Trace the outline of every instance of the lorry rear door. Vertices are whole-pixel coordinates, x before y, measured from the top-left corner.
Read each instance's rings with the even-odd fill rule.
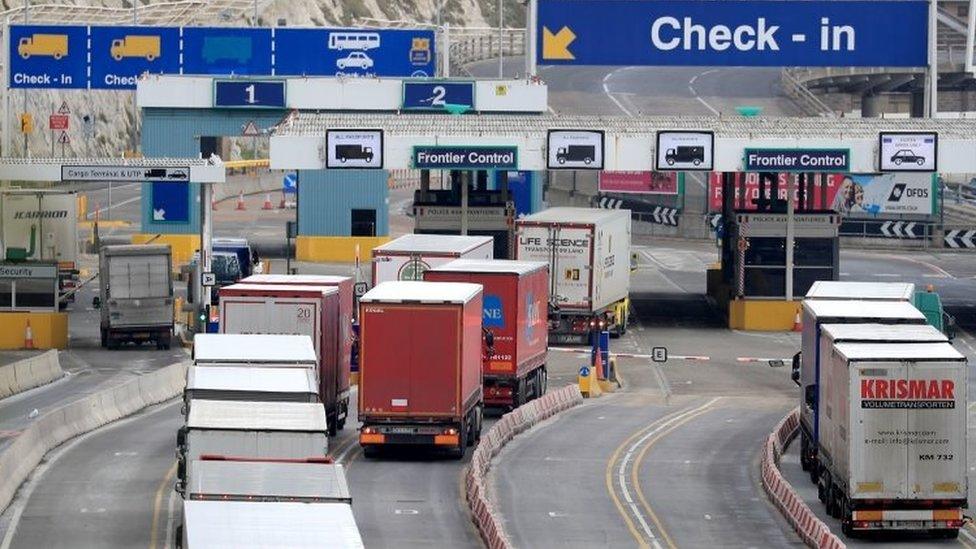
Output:
[[[908,409],[896,397],[898,393],[898,380],[906,380],[907,363],[890,361],[880,362],[853,362],[852,369],[852,381],[849,385],[851,406],[850,415],[851,431],[846,445],[849,450],[850,460],[849,469],[851,497],[859,499],[903,499],[909,497],[908,468],[904,439],[908,428]],[[826,407],[821,413],[838,413]]]
[[[966,367],[964,362],[944,362],[930,361],[914,363],[908,370],[909,397],[912,407],[907,410],[908,431],[907,448],[908,484],[911,490],[910,497],[920,499],[966,499],[967,454],[966,449],[967,417]]]
[[[576,227],[560,226],[523,225],[519,239],[517,259],[521,260],[546,262],[550,264],[550,275],[553,279],[551,299],[560,307],[589,310],[592,302],[590,298],[592,275],[590,267],[592,259],[592,230],[585,226]]]
[[[169,297],[171,287],[168,257],[164,255],[138,255],[128,256],[114,255],[109,257],[109,294],[111,298],[128,299],[155,297]]]

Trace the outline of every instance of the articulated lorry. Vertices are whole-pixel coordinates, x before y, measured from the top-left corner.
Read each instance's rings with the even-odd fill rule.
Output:
[[[379,448],[394,445],[421,445],[449,449],[458,460],[464,456],[466,448],[480,439],[483,406],[482,363],[486,355],[490,355],[491,338],[482,334],[482,290],[480,285],[463,283],[402,281],[382,283],[360,298],[361,355],[359,395],[360,442],[367,457],[375,456]]]
[[[493,259],[494,249],[493,237],[487,236],[468,236],[421,234],[407,234],[373,249],[372,277],[374,286],[386,281],[423,281],[423,274],[427,269],[444,264],[459,258],[474,259]]]
[[[629,314],[631,221],[629,211],[561,207],[548,209],[516,220],[517,232],[516,259],[524,261],[539,261],[548,263],[550,276],[548,317],[549,321],[549,338],[551,342],[588,343],[593,332],[608,330],[616,337],[626,332]]]
[[[843,532],[849,536],[872,531],[919,531],[954,538],[964,523],[962,511],[967,505],[967,392],[968,370],[966,359],[947,342],[933,343],[835,343],[824,358],[820,378],[822,401],[820,416],[818,494],[830,515],[841,520]]]
[[[494,352],[483,365],[485,406],[515,408],[534,398],[542,396],[546,392],[547,378],[546,362],[548,337],[546,313],[548,301],[549,272],[547,263],[539,262],[500,260],[477,260],[459,259],[427,271],[424,280],[439,282],[463,282],[483,285],[483,328],[493,334]]]
[[[113,245],[102,247],[99,254],[99,294],[101,345],[109,349],[118,349],[123,342],[155,342],[158,349],[170,349],[174,327],[174,290],[171,276],[172,268],[171,251],[169,245]]]
[[[344,428],[348,415],[350,394],[349,367],[342,363],[345,346],[340,343],[345,329],[340,317],[340,292],[336,287],[247,284],[241,283],[220,289],[221,303],[219,329],[222,334],[293,334],[310,336],[319,362],[319,394],[329,420],[331,435]]]

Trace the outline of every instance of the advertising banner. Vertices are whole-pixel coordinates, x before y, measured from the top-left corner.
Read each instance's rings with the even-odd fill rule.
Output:
[[[654,194],[674,195],[678,193],[678,172],[623,171],[604,171],[599,174],[599,192]]]

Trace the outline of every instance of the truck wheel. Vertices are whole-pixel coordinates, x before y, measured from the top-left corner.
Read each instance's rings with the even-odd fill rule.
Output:
[[[338,428],[337,424],[338,422],[337,418],[339,414],[335,413],[327,414],[327,423],[328,425],[327,429],[329,438],[336,436]]]
[[[477,409],[476,427],[475,425],[474,436],[475,443],[480,442],[481,438],[482,429],[483,423],[483,408],[480,404]]]
[[[806,472],[810,471],[810,465],[808,457],[809,447],[809,443],[805,435],[801,434],[801,450],[800,459],[801,469]]]
[[[163,332],[162,339],[162,347],[165,351],[171,349],[172,334],[172,330],[167,330]]]
[[[526,400],[526,386],[525,379],[518,379],[516,386],[516,391],[513,400],[513,404],[515,408],[517,408],[525,404]]]
[[[812,483],[818,484],[819,480],[819,473],[818,469],[819,465],[816,459],[809,459],[809,472],[810,478]]]

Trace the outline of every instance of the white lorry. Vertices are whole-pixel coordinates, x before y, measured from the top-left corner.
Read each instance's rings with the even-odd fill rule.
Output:
[[[805,297],[808,300],[845,300],[849,299],[871,301],[899,301],[912,302],[915,292],[915,285],[911,283],[891,283],[844,281],[817,281],[812,284]]]
[[[588,343],[591,332],[606,330],[618,336],[626,332],[629,314],[631,221],[630,210],[615,210],[557,207],[524,217],[517,221],[516,260],[548,262],[550,275],[549,338],[551,342]]]
[[[101,346],[116,350],[123,342],[136,342],[154,341],[158,349],[170,349],[174,327],[174,291],[171,277],[172,267],[170,245],[114,245],[102,247],[99,253],[99,294]]]
[[[194,366],[212,367],[225,366],[275,368],[296,368],[314,371],[317,379],[318,361],[311,337],[306,335],[259,334],[198,334],[194,335],[192,357]]]
[[[187,373],[187,382],[184,391],[184,415],[188,410],[192,400],[215,400],[303,402],[319,402],[318,387],[315,370],[310,368],[272,368],[241,366],[191,366]]]
[[[324,408],[317,403],[193,400],[188,412],[186,423],[177,433],[178,491],[182,493],[188,474],[192,475],[192,463],[204,456],[221,456],[251,458],[300,459],[324,457],[328,454],[327,426]]]
[[[353,515],[351,506],[345,503],[264,502],[189,500],[183,502],[184,525],[182,535],[182,547],[189,549],[236,548],[249,547],[292,549],[317,549],[325,547],[332,549],[362,549],[364,545]]]
[[[801,464],[804,470],[809,470],[813,479],[817,473],[817,454],[819,431],[819,391],[817,381],[821,368],[821,344],[822,326],[826,324],[860,324],[869,323],[926,325],[925,316],[907,301],[822,300],[805,300],[802,305],[802,321],[801,350],[793,358],[793,380],[800,385],[800,418]]]
[[[393,281],[422,281],[424,272],[429,268],[442,265],[459,258],[472,259],[494,259],[493,237],[487,236],[471,236],[420,234],[407,234],[373,249],[372,278],[374,287],[382,282]]]
[[[823,400],[819,444],[820,473],[817,492],[830,515],[840,519],[845,535],[882,530],[906,530],[927,532],[954,538],[964,523],[962,509],[967,506],[967,391],[968,371],[966,359],[948,343],[834,343],[822,367],[820,381]]]

